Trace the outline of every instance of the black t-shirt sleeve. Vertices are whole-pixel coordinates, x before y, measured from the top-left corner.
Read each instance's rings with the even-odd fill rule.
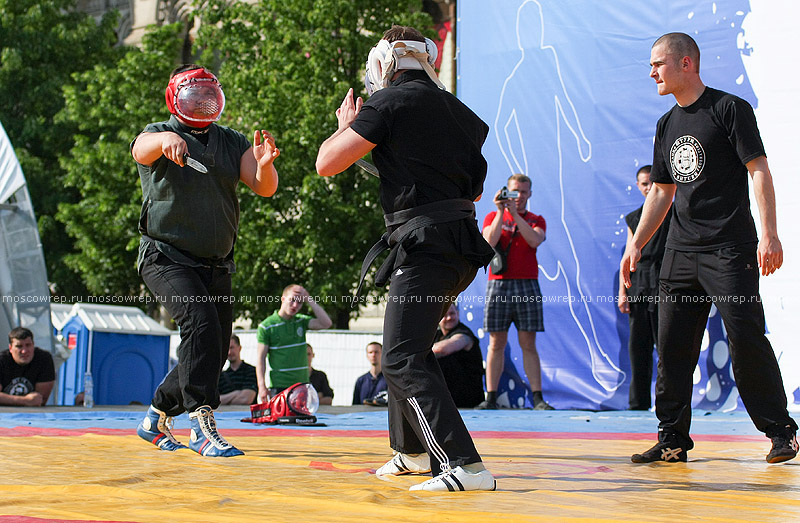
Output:
[[[243,388],[246,389],[253,390],[257,392],[258,388],[257,381],[256,370],[254,366],[247,364],[245,375],[245,379],[243,384]]]
[[[37,348],[38,359],[39,373],[36,382],[49,382],[55,380],[55,373],[54,362],[51,353],[45,350]]]
[[[319,371],[317,379],[319,383],[319,392],[324,396],[334,398],[334,393],[329,383],[327,376],[324,372]]]
[[[352,404],[357,405],[361,404],[361,398],[360,400],[361,392],[360,393],[361,385],[361,378],[359,377],[356,382],[354,388],[353,396],[353,400]]]
[[[218,382],[219,394],[227,394],[234,391],[234,386],[228,372],[226,371],[221,373]]]
[[[657,124],[653,155],[653,160],[650,178],[653,183],[674,184],[674,181],[671,175],[667,158],[664,157],[662,144],[666,122],[671,112],[660,118]]]
[[[761,156],[765,156],[764,146],[758,128],[754,112],[750,104],[738,97],[732,97],[728,103],[723,104],[721,117],[722,123],[728,134],[728,139],[736,151],[743,164]]]
[[[248,138],[242,133],[233,129],[229,129],[233,136],[233,141],[234,141],[239,152],[239,157],[243,156],[250,148],[251,144]]]
[[[369,105],[364,105],[359,112],[355,121],[351,124],[351,128],[362,137],[373,144],[381,143],[389,134],[389,126],[381,113],[376,108]]]
[[[642,210],[642,206],[634,211],[631,212],[625,216],[625,221],[627,225],[631,230],[633,232],[635,232],[639,222],[641,218]]]

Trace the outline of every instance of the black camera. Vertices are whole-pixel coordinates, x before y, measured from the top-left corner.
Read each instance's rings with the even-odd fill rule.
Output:
[[[517,191],[513,191],[509,190],[505,187],[503,187],[498,198],[499,200],[514,199],[519,197],[519,192]]]

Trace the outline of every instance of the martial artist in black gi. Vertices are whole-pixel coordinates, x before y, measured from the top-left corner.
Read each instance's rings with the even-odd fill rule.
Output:
[[[411,27],[393,26],[368,55],[366,82],[371,97],[365,103],[350,90],[337,110],[338,130],[321,145],[316,164],[319,175],[330,176],[340,173],[370,151],[381,176],[380,197],[388,230],[366,261],[385,248],[390,251],[375,280],[379,285],[391,279],[384,324],[384,346],[382,370],[388,385],[390,444],[397,454],[376,472],[379,477],[433,471],[435,477],[410,489],[435,491],[494,490],[495,480],[485,468],[451,396],[431,348],[438,323],[455,297],[471,283],[479,267],[486,266],[494,254],[477,227],[473,202],[482,194],[487,165],[480,151],[489,127],[456,97],[444,90],[432,68],[436,46]]]

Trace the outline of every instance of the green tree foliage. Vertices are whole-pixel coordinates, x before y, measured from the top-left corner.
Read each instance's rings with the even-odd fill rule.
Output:
[[[272,131],[282,152],[276,163],[280,178],[278,192],[272,198],[262,198],[240,185],[241,217],[236,253],[238,271],[234,278],[234,293],[239,297],[236,312],[257,322],[271,313],[284,286],[297,281],[316,294],[339,328],[345,328],[352,311],[343,298],[351,295],[356,285],[362,257],[384,230],[376,179],[355,168],[326,180],[314,173],[318,145],[336,129],[335,111],[350,86],[363,95],[363,68],[369,50],[392,23],[409,24],[428,31],[431,16],[421,11],[421,0],[264,0],[257,4],[212,0],[199,3],[195,15],[203,21],[195,45],[199,62],[218,72],[228,101],[221,122],[252,137],[255,128]],[[167,119],[163,91],[182,42],[178,26],[149,32],[141,49],[129,49],[117,63],[103,63],[74,77],[74,84],[65,90],[66,105],[58,121],[77,127],[73,148],[60,164],[67,172],[65,186],[80,192],[80,200],[61,203],[58,217],[73,238],[79,254],[65,258],[94,294],[137,295],[143,290],[134,265],[138,240],[137,223],[142,196],[135,167],[128,151],[129,142],[147,123]]]
[[[143,39],[141,48],[130,47],[118,62],[97,65],[90,70],[75,76],[75,83],[64,88],[65,106],[56,121],[73,122],[77,127],[70,155],[61,161],[66,174],[64,184],[80,192],[81,200],[60,203],[57,216],[73,239],[78,252],[66,256],[64,261],[72,269],[80,273],[89,291],[95,295],[138,296],[143,292],[142,282],[135,269],[139,236],[137,228],[142,198],[137,169],[130,155],[129,144],[147,123],[165,119],[169,116],[164,105],[164,88],[183,44],[183,28],[180,23],[150,30]]]
[[[62,88],[73,84],[72,75],[92,68],[96,63],[114,63],[120,51],[113,46],[117,40],[114,30],[117,23],[116,14],[109,14],[98,23],[92,17],[74,10],[75,0],[0,0],[0,118],[14,146],[27,180],[37,214],[50,282],[56,282],[57,291],[63,294],[83,294],[84,287],[78,274],[63,263],[64,257],[73,251],[73,244],[61,225],[54,218],[59,202],[78,201],[79,193],[64,187],[64,173],[58,159],[67,155],[72,143],[77,121],[54,121],[54,116],[63,108]]]
[[[203,21],[196,44],[203,52],[203,63],[217,63],[227,99],[224,122],[250,136],[256,127],[272,131],[282,154],[275,162],[281,179],[275,197],[263,199],[242,188],[240,233],[236,248],[237,269],[233,291],[245,301],[238,308],[257,322],[277,308],[275,302],[257,302],[257,296],[276,297],[289,283],[302,283],[312,295],[320,296],[336,327],[345,328],[352,308],[342,300],[355,290],[362,257],[383,232],[382,212],[378,200],[378,180],[355,168],[327,180],[315,174],[315,161],[318,147],[336,128],[335,110],[350,87],[363,96],[363,71],[368,51],[392,23],[415,26],[426,32],[433,23],[418,0],[265,0],[252,4],[212,0],[197,13]]]

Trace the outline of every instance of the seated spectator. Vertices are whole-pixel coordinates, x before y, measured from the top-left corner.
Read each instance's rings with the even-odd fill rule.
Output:
[[[372,405],[380,404],[380,402],[373,401],[381,392],[387,390],[387,386],[381,370],[381,364],[382,344],[377,342],[372,342],[366,346],[367,358],[371,366],[369,371],[357,379],[354,390],[353,399],[353,405],[367,404]]]
[[[254,403],[258,387],[255,367],[243,361],[240,356],[241,350],[240,340],[236,334],[231,335],[228,354],[229,367],[221,373],[219,383],[220,403],[224,405],[249,405]]]
[[[259,324],[257,333],[258,351],[256,364],[258,385],[258,402],[262,403],[283,390],[297,383],[309,383],[309,377],[306,350],[306,331],[326,329],[332,325],[332,321],[324,310],[301,285],[293,284],[286,287],[282,292],[280,308]],[[299,312],[306,303],[309,307],[314,317]],[[268,357],[270,369],[269,377],[270,385],[267,389],[266,372],[266,363]]]
[[[17,406],[42,406],[47,402],[55,382],[55,370],[52,356],[49,352],[34,346],[33,334],[29,329],[22,327],[16,327],[9,332],[9,350],[0,353],[0,405]]]
[[[323,371],[316,370],[312,366],[312,361],[314,357],[313,347],[309,344],[307,344],[307,353],[309,372],[309,381],[314,387],[318,394],[320,405],[331,405],[333,399],[334,393],[329,384],[327,376]]]
[[[467,326],[460,322],[458,306],[452,304],[440,322],[434,340],[432,350],[437,359],[452,397],[457,407],[462,408],[473,408],[483,401],[484,397],[483,386],[483,376],[484,372],[483,361],[478,339],[475,335]]]

